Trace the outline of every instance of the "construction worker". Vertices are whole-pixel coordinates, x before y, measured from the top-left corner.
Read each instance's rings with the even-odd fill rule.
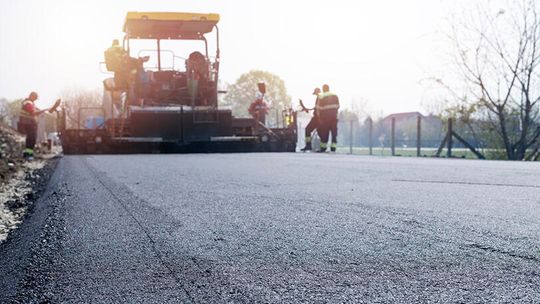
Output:
[[[313,116],[308,124],[305,129],[305,147],[300,150],[304,152],[312,150],[312,135],[313,131],[317,129],[319,121],[317,107],[319,99],[319,95],[321,91],[319,88],[315,88],[312,94],[316,96],[315,106],[313,109]],[[309,112],[309,109],[305,109],[306,112]]]
[[[114,85],[115,89],[128,89],[128,79],[129,77],[128,72],[127,61],[128,57],[127,53],[119,44],[118,39],[114,39],[111,46],[106,50],[104,54],[106,67],[108,71],[114,72]]]
[[[119,45],[119,39],[114,39],[111,46],[105,52],[105,61],[107,70],[113,72],[117,72],[125,70],[127,52]]]
[[[187,81],[189,94],[193,99],[194,105],[206,106],[208,105],[209,93],[208,89],[209,77],[209,68],[208,63],[206,58],[201,52],[196,51],[191,53],[186,61],[186,69],[188,77]]]
[[[268,106],[265,100],[264,96],[266,92],[266,86],[264,82],[260,82],[256,85],[258,86],[258,90],[255,97],[255,101],[250,104],[248,111],[255,121],[257,126],[260,124],[265,125],[266,116],[268,112]]]
[[[60,104],[60,99],[57,100],[54,106],[50,109],[42,110],[38,110],[35,106],[34,102],[38,99],[38,94],[35,92],[31,92],[27,98],[23,101],[20,112],[18,124],[18,131],[21,133],[26,135],[25,145],[25,149],[23,152],[23,157],[30,159],[32,159],[34,155],[34,147],[36,143],[37,135],[38,124],[37,117],[46,111],[52,112]]]
[[[329,134],[331,133],[332,136],[331,151],[335,153],[337,145],[337,121],[339,106],[339,99],[337,95],[331,92],[328,85],[324,84],[322,88],[323,93],[318,96],[319,99],[317,109],[319,116],[318,134],[321,140],[320,149],[316,152],[326,152],[328,144]]]
[[[136,102],[138,98],[139,93],[135,86],[140,83],[144,73],[143,63],[149,60],[150,56],[139,57],[139,58],[130,57],[127,51],[120,46],[118,39],[114,39],[111,46],[104,52],[106,67],[108,71],[114,72],[114,89],[122,91],[125,90],[128,92],[128,100],[131,102]]]

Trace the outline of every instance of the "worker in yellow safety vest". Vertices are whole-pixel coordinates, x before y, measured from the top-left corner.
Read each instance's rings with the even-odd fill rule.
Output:
[[[126,61],[127,53],[119,43],[118,39],[114,39],[111,46],[105,51],[105,61],[107,70],[113,72],[117,72],[125,70]]]
[[[339,99],[337,95],[331,92],[330,93],[329,85],[324,84],[322,88],[323,93],[318,96],[317,110],[319,117],[319,123],[317,129],[321,141],[320,148],[317,152],[326,152],[328,145],[329,135],[332,134],[332,140],[330,148],[332,152],[336,152],[337,142],[337,128],[339,104]]]
[[[117,89],[127,89],[128,87],[129,74],[128,71],[128,57],[127,51],[123,49],[120,45],[118,40],[114,39],[111,46],[105,51],[105,62],[107,70],[114,73],[114,87]]]

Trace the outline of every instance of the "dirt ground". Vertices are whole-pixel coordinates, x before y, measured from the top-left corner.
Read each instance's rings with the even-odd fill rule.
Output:
[[[9,181],[12,175],[18,172],[21,165],[25,161],[21,158],[24,145],[24,137],[13,129],[2,124],[0,124],[0,185],[4,184]]]
[[[0,242],[5,240],[10,230],[15,228],[20,224],[32,203],[32,199],[35,197],[34,192],[34,187],[37,179],[41,179],[41,175],[37,172],[45,166],[46,161],[41,159],[30,162],[26,162],[19,164],[16,172],[10,174],[10,178],[0,185]]]
[[[22,222],[25,215],[31,207],[35,198],[39,187],[46,182],[50,174],[48,168],[54,155],[38,155],[34,161],[27,161],[21,157],[24,146],[24,137],[14,130],[4,125],[0,124],[0,243],[6,239],[9,232]]]

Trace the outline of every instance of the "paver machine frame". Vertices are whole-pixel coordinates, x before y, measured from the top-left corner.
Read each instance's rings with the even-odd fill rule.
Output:
[[[59,128],[64,154],[100,153],[207,152],[294,152],[296,148],[297,134],[296,112],[291,109],[283,110],[283,127],[268,128],[249,118],[237,118],[232,116],[232,110],[218,106],[218,89],[218,82],[220,62],[219,30],[217,24],[219,20],[219,14],[155,12],[128,12],[123,27],[125,34],[121,47],[126,56],[114,70],[114,78],[105,79],[103,102],[99,108],[79,108],[75,115],[64,108],[59,115]],[[131,41],[141,39],[154,41],[156,46],[157,66],[152,69],[142,67],[147,57],[132,57]],[[162,42],[180,40],[200,41],[204,43],[204,52],[194,51],[185,59],[175,55],[174,50],[162,50]],[[186,70],[173,66],[164,66],[161,57],[164,52],[172,53],[173,62],[180,59]],[[99,123],[89,125],[83,121],[84,113],[100,112]],[[211,32],[216,37],[215,56],[209,56],[209,45],[207,37]],[[75,127],[67,126],[70,119],[76,121]],[[113,71],[107,62],[108,71]]]

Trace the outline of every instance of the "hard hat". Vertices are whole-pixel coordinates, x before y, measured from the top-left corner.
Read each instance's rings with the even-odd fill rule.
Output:
[[[38,95],[37,92],[33,91],[29,94],[28,99],[33,101],[34,100],[38,99]]]

